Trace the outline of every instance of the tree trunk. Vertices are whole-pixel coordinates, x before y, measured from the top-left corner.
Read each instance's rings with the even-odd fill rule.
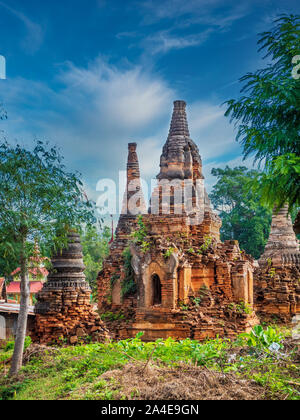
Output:
[[[27,259],[24,254],[26,252],[24,251],[21,257],[21,289],[20,308],[18,317],[16,334],[15,339],[15,343],[9,375],[12,376],[16,375],[20,369],[22,365],[23,353],[27,327],[27,321],[29,306],[30,290]],[[24,247],[25,249],[25,245],[23,242]]]

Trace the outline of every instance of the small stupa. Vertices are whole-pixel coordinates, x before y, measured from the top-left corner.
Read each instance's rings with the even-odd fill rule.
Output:
[[[286,322],[290,321],[293,316],[300,313],[300,257],[299,242],[294,232],[291,218],[288,211],[288,206],[286,205],[279,210],[274,208],[272,217],[271,230],[264,252],[258,261],[259,266],[255,271],[254,279],[255,305],[257,312],[263,317]]]
[[[65,340],[72,344],[74,344],[88,336],[97,341],[103,341],[110,336],[101,321],[99,315],[95,312],[91,303],[91,290],[88,283],[85,280],[82,247],[80,243],[80,235],[73,231],[68,234],[68,244],[66,248],[56,254],[51,260],[52,264],[52,268],[44,285],[42,290],[37,294],[37,302],[35,306],[36,317],[33,338],[40,343],[55,343]]]

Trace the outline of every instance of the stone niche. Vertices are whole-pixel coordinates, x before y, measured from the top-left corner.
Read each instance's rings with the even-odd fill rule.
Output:
[[[176,254],[172,254],[166,261],[160,254],[153,258],[150,253],[143,255],[139,254],[136,247],[132,246],[131,251],[133,256],[132,260],[132,264],[138,284],[138,293],[137,308],[153,308],[157,307],[175,309],[177,305],[178,295],[178,274],[177,276],[178,260]]]

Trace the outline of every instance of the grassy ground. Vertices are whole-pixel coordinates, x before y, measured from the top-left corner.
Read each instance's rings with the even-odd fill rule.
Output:
[[[8,377],[9,362],[13,349],[13,343],[4,344],[0,352],[0,400],[31,400],[98,399],[103,400],[126,399],[275,399],[300,399],[300,357],[299,346],[289,336],[289,332],[269,327],[263,331],[260,327],[250,335],[242,335],[234,342],[218,339],[212,340],[202,343],[188,339],[177,342],[171,339],[145,343],[139,338],[104,344],[98,343],[56,348],[34,345],[27,341],[27,348],[24,354],[24,365],[18,377],[13,379]]]

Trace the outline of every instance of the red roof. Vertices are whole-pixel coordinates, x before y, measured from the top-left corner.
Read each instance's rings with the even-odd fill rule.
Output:
[[[49,273],[47,269],[44,267],[41,267],[37,268],[30,268],[28,269],[29,273],[30,273],[34,276],[41,275],[45,277],[47,277]],[[21,271],[20,267],[19,267],[11,273],[11,276],[14,276]]]
[[[43,287],[43,283],[39,281],[31,281],[29,282],[30,286],[30,293],[35,293],[39,292],[42,288]],[[20,282],[11,282],[7,287],[7,294],[16,293],[20,293]]]

